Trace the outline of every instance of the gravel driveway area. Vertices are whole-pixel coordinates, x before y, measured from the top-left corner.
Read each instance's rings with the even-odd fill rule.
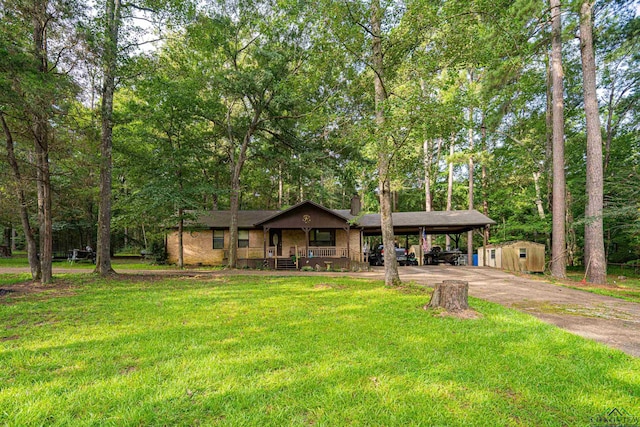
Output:
[[[636,357],[640,357],[640,304],[579,290],[571,289],[547,282],[543,279],[523,277],[488,267],[439,266],[399,267],[402,281],[411,281],[421,284],[432,285],[447,279],[463,280],[469,282],[469,294],[474,297],[493,302],[528,313],[544,321],[586,338],[592,339],[623,351]],[[383,277],[383,270],[378,273]]]

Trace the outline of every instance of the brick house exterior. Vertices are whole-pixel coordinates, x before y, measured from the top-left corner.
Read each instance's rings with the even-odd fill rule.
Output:
[[[316,269],[335,269],[359,267],[365,261],[363,246],[366,236],[379,234],[380,222],[378,214],[360,214],[359,203],[352,203],[352,210],[332,210],[310,201],[305,201],[283,211],[240,211],[238,219],[239,238],[238,247],[238,267],[301,268],[306,266]],[[225,265],[228,255],[230,211],[214,211],[207,214],[199,215],[197,220],[189,224],[183,235],[184,262],[188,265]],[[434,234],[450,232],[463,232],[495,223],[477,211],[450,211],[446,212],[415,212],[393,213],[394,228],[403,233],[420,233],[428,231]],[[167,237],[166,248],[169,262],[177,263],[178,251],[178,239],[177,230],[171,230]]]

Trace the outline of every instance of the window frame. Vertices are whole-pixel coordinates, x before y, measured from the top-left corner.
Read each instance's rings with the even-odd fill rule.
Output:
[[[224,249],[224,229],[214,229],[212,230],[213,242],[213,249],[215,250]],[[216,237],[216,233],[222,233],[221,238],[220,236]]]
[[[315,247],[336,247],[336,234],[335,229],[327,229],[315,228],[310,231],[309,236],[309,245]],[[318,240],[318,232],[325,233],[329,233],[329,240]]]
[[[250,244],[250,230],[246,229],[238,229],[238,248],[246,248],[250,247],[249,242]],[[246,240],[245,238],[241,238],[241,235],[246,233]]]

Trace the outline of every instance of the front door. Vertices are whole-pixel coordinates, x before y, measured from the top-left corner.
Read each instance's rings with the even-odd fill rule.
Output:
[[[282,256],[282,230],[278,229],[271,229],[269,235],[269,246],[271,247],[275,247],[276,249],[276,256]]]

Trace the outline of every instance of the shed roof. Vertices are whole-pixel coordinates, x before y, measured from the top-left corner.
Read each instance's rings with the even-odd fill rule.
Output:
[[[545,244],[540,243],[536,242],[521,240],[515,241],[509,241],[498,243],[492,244],[488,244],[486,247],[487,249],[492,248],[516,247],[536,246],[545,248]]]

